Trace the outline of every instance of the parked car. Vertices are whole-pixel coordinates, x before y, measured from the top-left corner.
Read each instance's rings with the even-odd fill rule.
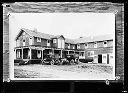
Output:
[[[45,55],[43,60],[41,60],[41,63],[44,64],[52,64],[50,65],[59,64],[60,63],[60,59],[59,58],[55,58],[54,55],[48,54],[46,55]]]
[[[25,65],[29,64],[29,60],[21,60],[19,63],[19,65]]]
[[[66,60],[68,64],[75,64],[73,63],[78,64],[79,60],[79,56],[75,54],[69,54],[67,55],[66,56]]]

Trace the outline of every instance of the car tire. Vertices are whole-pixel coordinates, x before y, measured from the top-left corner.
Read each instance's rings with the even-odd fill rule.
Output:
[[[42,61],[41,59],[41,64],[44,65],[45,64],[43,59]]]
[[[54,65],[54,61],[52,60],[50,63],[50,65]]]
[[[70,62],[71,65],[74,64],[74,60],[72,59]]]

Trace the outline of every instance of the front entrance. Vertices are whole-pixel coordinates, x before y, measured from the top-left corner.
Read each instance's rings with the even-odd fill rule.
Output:
[[[98,55],[98,63],[102,63],[102,55],[100,55],[102,54]]]

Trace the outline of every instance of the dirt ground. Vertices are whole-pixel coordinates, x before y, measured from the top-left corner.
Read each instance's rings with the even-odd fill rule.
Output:
[[[17,78],[39,78],[52,80],[53,79],[62,80],[60,79],[69,80],[73,80],[71,79],[80,80],[97,80],[112,79],[113,73],[113,67],[111,65],[103,64],[94,64],[82,63],[78,65],[49,65],[34,64],[24,65],[19,66],[17,65],[14,66],[14,77]]]

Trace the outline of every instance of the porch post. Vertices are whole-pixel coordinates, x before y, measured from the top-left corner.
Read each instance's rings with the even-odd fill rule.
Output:
[[[43,52],[44,48],[42,48],[42,60],[43,58]]]
[[[22,49],[22,60],[23,58],[23,47]]]
[[[61,50],[61,59],[62,57],[62,48]]]
[[[31,56],[32,52],[32,49],[30,48],[29,47],[30,51],[30,59],[32,59],[32,54]]]
[[[54,56],[54,49],[52,49],[52,52]]]
[[[68,51],[68,56],[69,54],[69,49]]]

